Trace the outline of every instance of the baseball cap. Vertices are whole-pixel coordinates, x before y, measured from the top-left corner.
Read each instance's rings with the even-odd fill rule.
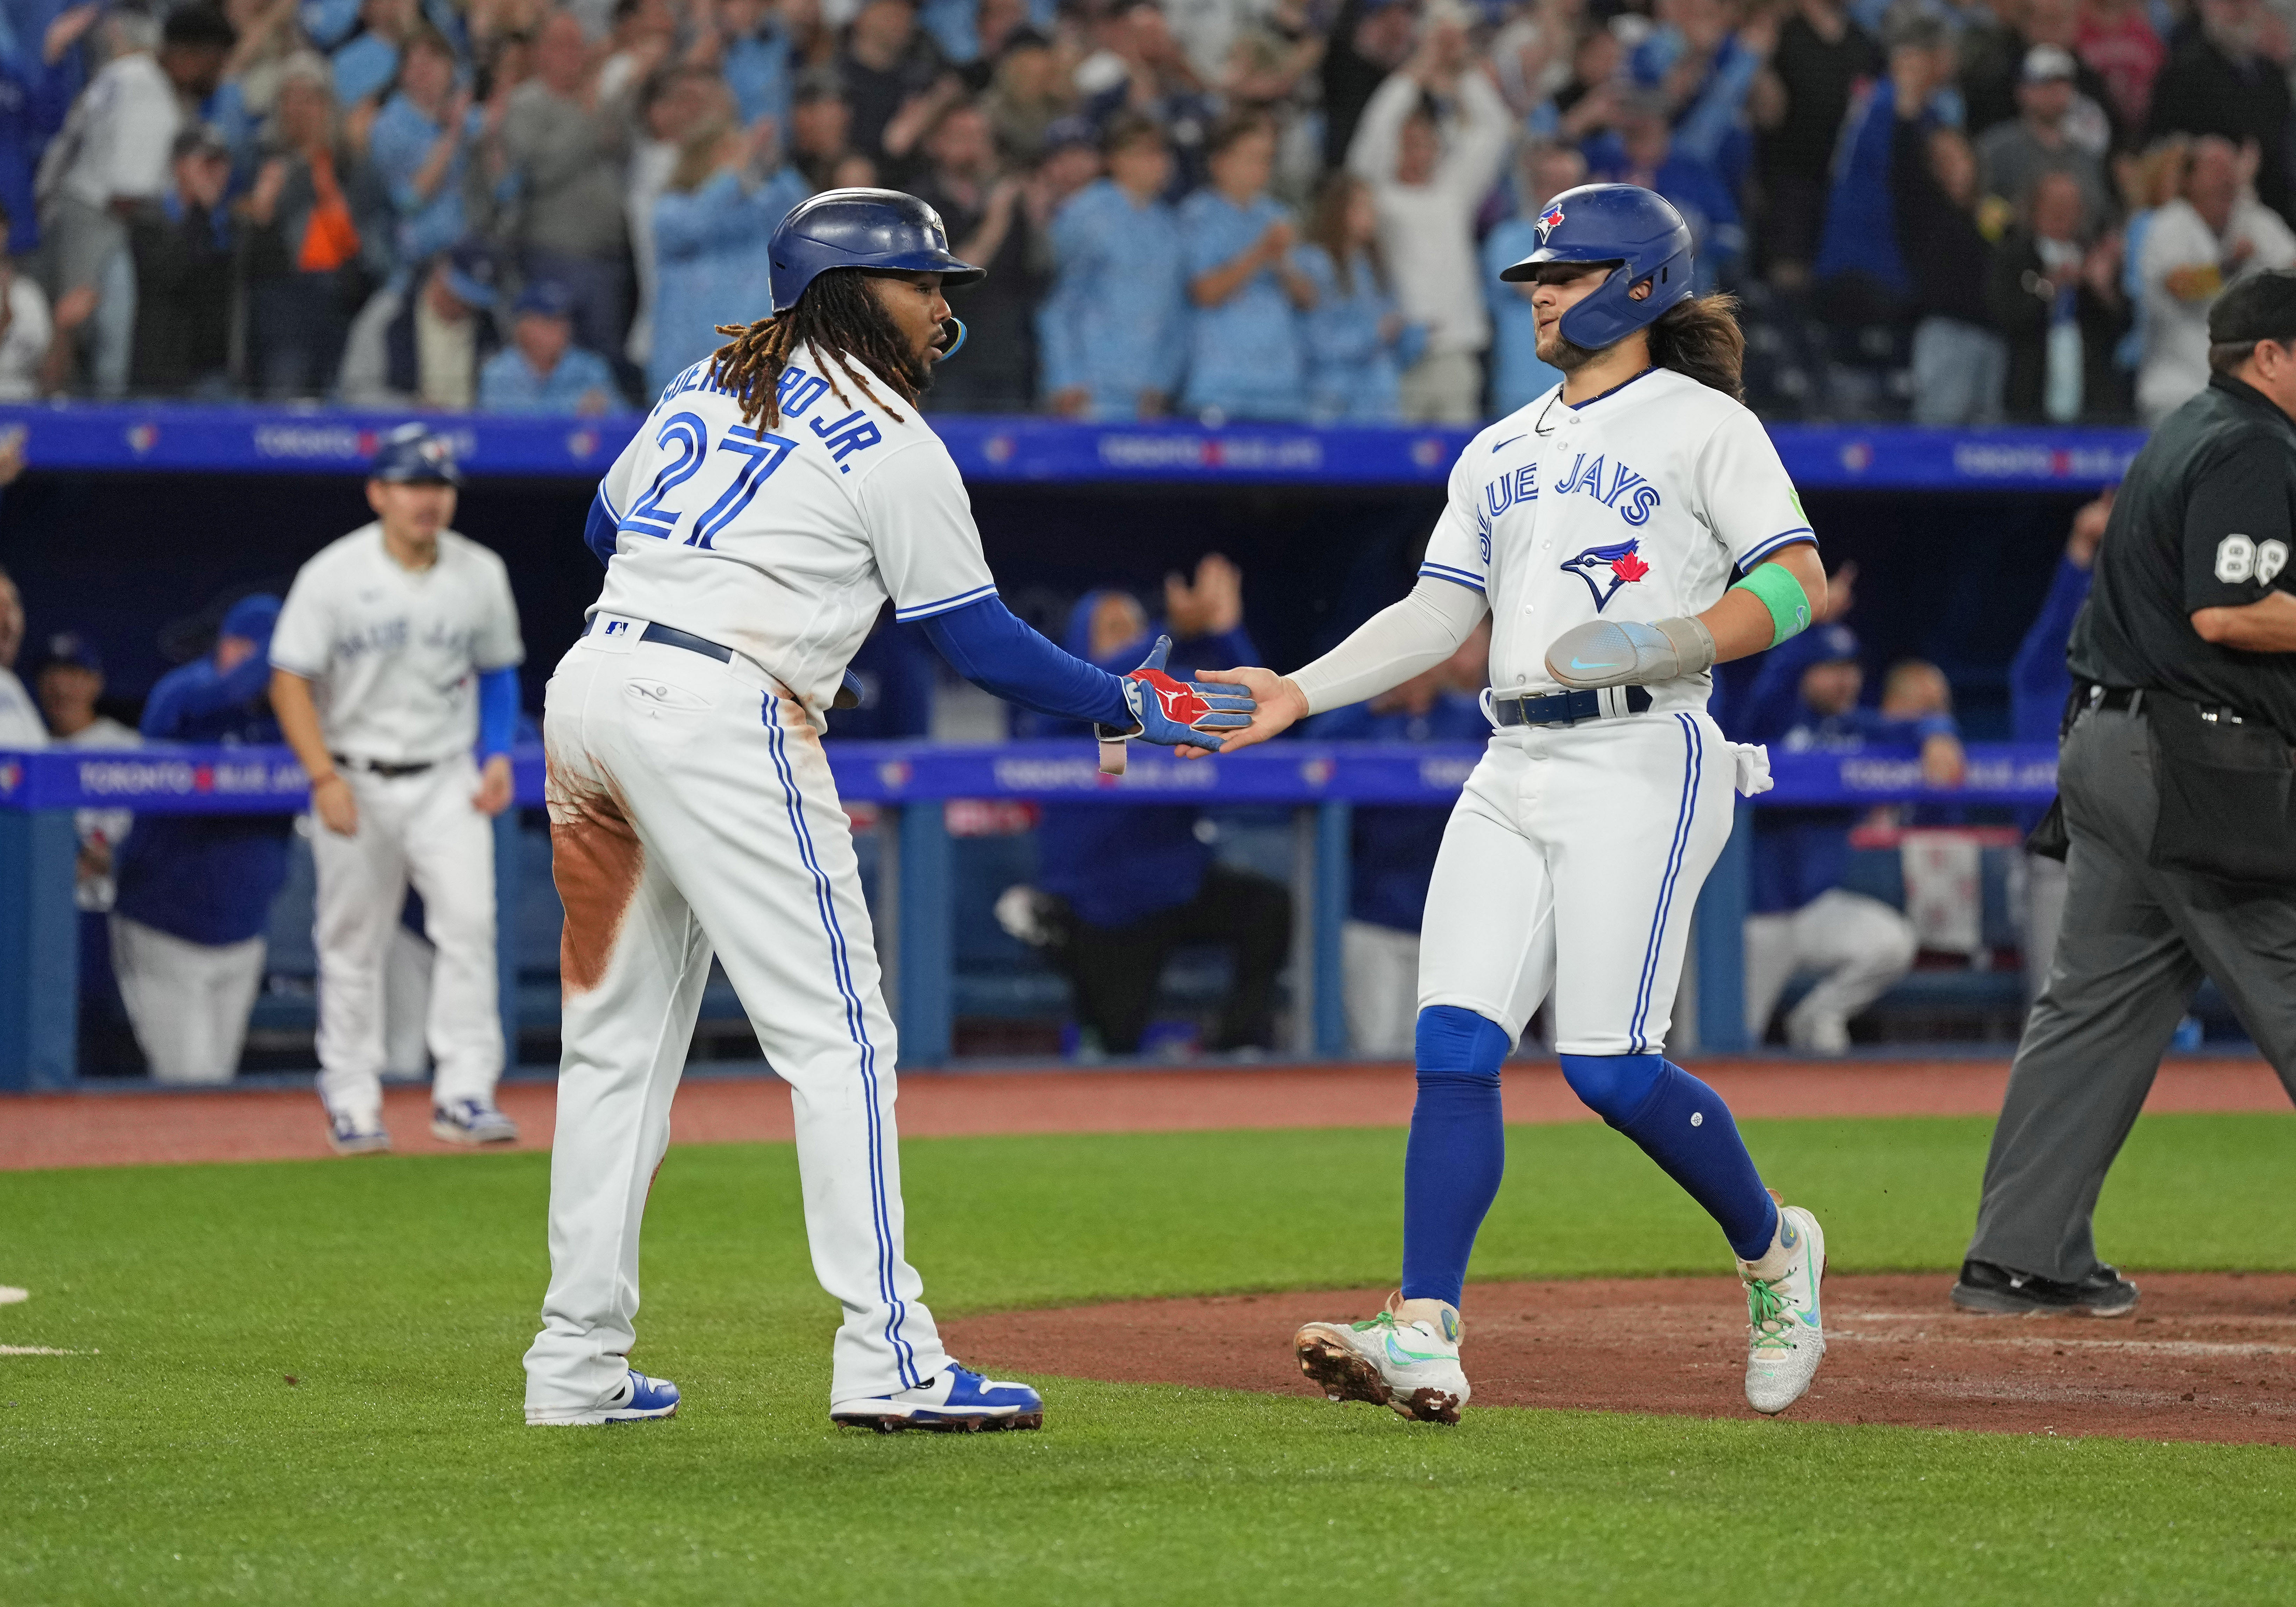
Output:
[[[2038,44],[2025,53],[2025,66],[2018,75],[2027,83],[2055,83],[2062,78],[2072,78],[2080,70],[2073,66],[2073,53],[2060,44]]]
[[[268,640],[283,606],[281,599],[269,594],[254,594],[238,600],[225,614],[218,627],[218,635],[241,637],[258,641]]]
[[[1809,633],[1808,644],[1804,653],[1806,662],[1812,665],[1855,660],[1859,657],[1859,643],[1854,632],[1848,627],[1837,623],[1822,626]]]
[[[450,440],[422,422],[411,422],[394,429],[385,436],[370,466],[369,479],[394,483],[436,483],[459,486],[462,479]]]
[[[77,630],[53,633],[46,640],[37,663],[35,675],[50,668],[71,667],[99,674],[102,673],[102,659],[93,642]]]
[[[1098,149],[1099,132],[1091,119],[1079,115],[1070,115],[1054,119],[1046,127],[1042,142],[1043,154],[1049,155],[1062,150],[1078,147]]]
[[[537,316],[562,319],[571,317],[574,307],[574,299],[570,291],[560,282],[545,279],[529,281],[512,308],[514,316]]]
[[[2072,54],[2059,45],[2039,44],[2030,47],[2023,59],[2021,74],[2021,80],[2028,84],[2073,79],[2077,75],[2077,67]]]
[[[203,122],[195,122],[186,126],[175,136],[170,152],[171,160],[178,160],[196,155],[229,158],[230,147],[212,127]]]
[[[474,240],[466,240],[451,248],[437,268],[450,292],[466,306],[491,310],[497,300],[496,279],[498,271],[493,253],[486,245]]]
[[[2238,280],[2212,304],[2208,314],[2208,335],[2211,344],[2246,343],[2267,340],[2284,344],[2296,340],[2296,270],[2283,269],[2252,273]]]

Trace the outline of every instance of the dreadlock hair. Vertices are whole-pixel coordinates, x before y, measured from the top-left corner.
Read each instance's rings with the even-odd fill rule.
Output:
[[[716,389],[740,398],[744,423],[779,424],[779,381],[792,352],[808,341],[825,356],[824,377],[840,405],[852,406],[830,369],[833,367],[897,423],[906,421],[876,394],[866,378],[851,365],[853,358],[906,402],[914,405],[931,380],[930,364],[913,357],[897,327],[866,286],[863,270],[832,267],[814,277],[792,308],[749,324],[718,325],[716,332],[733,338],[712,357],[709,381]]]
[[[1653,365],[1678,372],[1740,402],[1743,403],[1742,368],[1746,340],[1735,316],[1739,302],[1734,295],[1719,293],[1685,298],[1660,316],[1649,328],[1649,351]]]

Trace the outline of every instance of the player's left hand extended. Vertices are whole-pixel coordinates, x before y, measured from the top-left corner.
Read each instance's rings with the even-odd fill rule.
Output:
[[[1169,635],[1160,635],[1146,659],[1123,680],[1126,698],[1136,725],[1129,734],[1105,726],[1097,728],[1103,743],[1133,736],[1193,756],[1218,750],[1222,746],[1221,732],[1240,731],[1251,724],[1255,702],[1250,692],[1173,679],[1164,669],[1173,644]]]
[[[1546,671],[1563,685],[1577,689],[1660,683],[1699,673],[1713,665],[1716,653],[1714,639],[1704,625],[1693,618],[1677,617],[1654,623],[1594,620],[1568,629],[1551,644],[1546,658]]]
[[[498,816],[511,804],[513,795],[513,780],[511,761],[507,755],[496,754],[487,758],[482,768],[480,786],[472,798],[473,807],[488,816]]]

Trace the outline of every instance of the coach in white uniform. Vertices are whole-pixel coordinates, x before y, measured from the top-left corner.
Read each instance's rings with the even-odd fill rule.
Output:
[[[670,383],[601,487],[585,537],[608,565],[603,596],[548,687],[545,728],[555,878],[564,906],[562,1043],[543,1325],[526,1357],[528,1422],[567,1425],[669,1416],[678,1406],[676,1387],[628,1367],[638,1299],[639,1226],[714,950],[742,999],[768,1061],[791,1087],[808,1233],[816,1275],[845,1311],[833,1347],[830,1408],[836,1422],[880,1428],[1037,1427],[1043,1404],[1028,1386],[981,1379],[947,1357],[906,1255],[894,1111],[896,1048],[852,844],[820,737],[843,672],[889,597],[972,681],[1028,707],[1176,746],[1219,742],[1190,728],[1242,726],[1250,700],[1176,684],[1160,672],[1168,641],[1121,679],[1061,652],[1013,617],[998,599],[955,463],[915,407],[934,362],[955,349],[942,285],[981,277],[949,253],[939,216],[914,196],[867,189],[825,192],[794,209],[769,242],[775,311]]]
[[[321,1091],[335,1149],[349,1154],[389,1148],[381,1119],[384,964],[410,881],[423,900],[428,934],[438,950],[427,1032],[435,1064],[433,1133],[455,1143],[510,1141],[517,1130],[494,1104],[505,1053],[498,1011],[492,817],[512,801],[509,751],[517,717],[516,668],[524,653],[505,566],[496,553],[449,529],[460,476],[448,442],[413,423],[387,437],[373,464],[366,495],[379,519],[324,547],[299,571],[271,638],[272,702],[283,732],[312,778]]]

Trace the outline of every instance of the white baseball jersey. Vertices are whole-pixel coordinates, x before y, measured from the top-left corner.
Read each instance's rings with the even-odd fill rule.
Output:
[[[1484,591],[1493,612],[1491,684],[1501,694],[1561,690],[1544,667],[1547,648],[1562,631],[1595,619],[1644,622],[1704,612],[1722,597],[1737,569],[1748,568],[1789,545],[1815,539],[1788,475],[1754,414],[1725,395],[1672,370],[1654,368],[1574,408],[1561,402],[1561,387],[1481,431],[1463,452],[1450,476],[1448,502],[1431,537],[1421,573]],[[1706,673],[1649,687],[1656,711],[1703,709],[1712,680]]]
[[[745,424],[739,399],[711,386],[707,359],[671,383],[600,487],[619,533],[597,611],[672,627],[741,652],[815,711],[829,706],[843,671],[890,596],[901,620],[915,620],[990,597],[996,591],[959,472],[945,447],[912,406],[896,402],[898,421],[809,346],[796,352],[780,377],[778,422]],[[883,381],[869,376],[878,397],[890,396]]]
[[[477,674],[520,664],[524,651],[505,565],[494,552],[451,530],[440,532],[437,562],[425,571],[408,570],[389,555],[380,523],[370,523],[325,546],[301,568],[285,600],[271,642],[271,664],[310,680],[329,750],[349,758],[389,764],[426,764],[471,751],[478,738]]]
[[[0,665],[0,750],[39,750],[48,745],[49,738],[43,718],[26,688],[11,669]]]

